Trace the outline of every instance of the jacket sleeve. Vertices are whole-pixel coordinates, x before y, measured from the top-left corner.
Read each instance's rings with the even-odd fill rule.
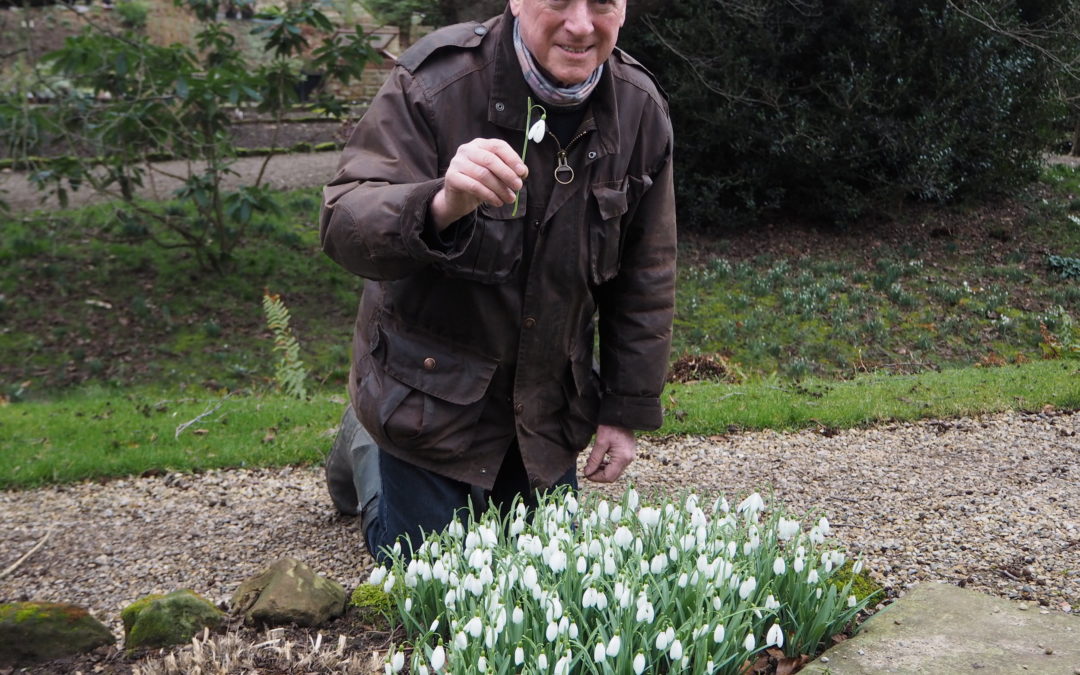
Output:
[[[625,236],[618,275],[598,289],[600,370],[603,392],[598,420],[600,424],[647,430],[659,428],[664,420],[660,399],[667,373],[671,342],[675,292],[676,232],[673,174],[670,139],[666,161],[652,177],[652,185],[646,190],[630,220]]]
[[[440,233],[436,232],[428,217],[431,200],[444,184],[439,172],[439,148],[434,119],[422,89],[405,68],[397,67],[355,129],[343,152],[336,177],[324,188],[324,200],[320,220],[320,236],[324,252],[341,266],[358,275],[372,280],[391,280],[405,277],[433,263],[454,258],[464,249],[472,232],[473,217],[466,217]]]

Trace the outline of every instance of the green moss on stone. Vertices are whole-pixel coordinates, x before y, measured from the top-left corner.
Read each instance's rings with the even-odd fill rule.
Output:
[[[386,621],[391,609],[391,597],[383,591],[381,587],[373,584],[362,584],[353,591],[349,604],[356,609],[358,617],[362,622],[370,624]]]
[[[216,629],[224,616],[223,612],[208,601],[192,591],[183,589],[155,598],[144,598],[133,604],[142,604],[142,610],[129,612],[129,617],[134,617],[129,629],[125,621],[125,645],[130,650],[145,647],[164,647],[185,643],[205,628]]]
[[[162,594],[151,594],[141,598],[124,608],[121,612],[121,618],[124,628],[125,635],[129,634],[133,625],[134,625],[139,614],[154,601],[164,597]]]
[[[829,579],[829,583],[837,588],[838,592],[842,591],[846,584],[851,580],[850,594],[854,595],[860,603],[866,598],[882,592],[884,588],[863,572],[854,575],[853,568],[854,562],[850,560],[837,569]]]

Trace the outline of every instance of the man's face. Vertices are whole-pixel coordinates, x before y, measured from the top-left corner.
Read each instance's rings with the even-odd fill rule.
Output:
[[[510,0],[511,12],[519,19],[521,38],[542,68],[560,84],[567,86],[583,82],[605,61],[614,49],[620,28],[625,20],[625,0]]]

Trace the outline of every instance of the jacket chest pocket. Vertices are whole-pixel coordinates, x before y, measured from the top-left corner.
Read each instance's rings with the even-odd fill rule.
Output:
[[[453,456],[466,449],[471,442],[485,402],[485,395],[498,364],[497,360],[474,353],[425,335],[379,329],[377,342],[370,355],[372,368],[357,385],[363,424],[377,439],[381,437],[400,450],[421,453],[433,458]]]
[[[473,234],[464,251],[453,259],[439,264],[439,268],[448,276],[486,284],[501,284],[510,282],[518,278],[522,261],[524,242],[523,232],[527,195],[524,186],[521,191],[516,215],[512,203],[496,208],[483,205],[477,210]]]
[[[621,249],[622,221],[628,209],[627,181],[616,181],[591,185],[591,196],[595,206],[589,210],[589,273],[591,282],[598,285],[613,278],[618,272]]]

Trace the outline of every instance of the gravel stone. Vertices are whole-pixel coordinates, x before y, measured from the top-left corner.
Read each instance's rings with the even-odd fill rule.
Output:
[[[721,492],[732,501],[756,489],[804,520],[827,514],[835,538],[864,560],[867,571],[895,598],[916,582],[941,581],[1067,613],[1080,605],[1080,439],[1080,413],[1005,413],[973,419],[925,421],[845,431],[811,430],[794,433],[767,431],[703,437],[641,438],[638,457],[625,476],[644,493]],[[81,604],[119,633],[119,610],[143,595],[190,588],[222,607],[240,583],[282,557],[291,556],[350,589],[366,579],[373,562],[364,550],[359,520],[337,515],[326,493],[321,467],[212,471],[200,474],[131,478],[0,493],[0,569],[6,569],[50,532],[46,544],[0,581],[0,601],[53,601]],[[625,480],[609,486],[582,485],[612,496],[622,494]]]

